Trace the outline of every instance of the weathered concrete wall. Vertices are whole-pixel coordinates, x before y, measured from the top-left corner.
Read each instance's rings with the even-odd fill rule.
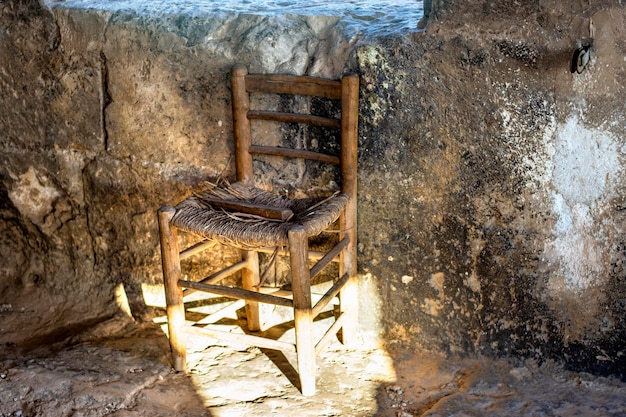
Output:
[[[134,316],[147,319],[152,314],[142,298],[142,286],[159,284],[160,274],[155,209],[198,188],[205,177],[232,176],[227,70],[236,62],[248,63],[253,71],[289,71],[334,77],[350,69],[362,75],[360,142],[359,252],[363,333],[369,338],[381,330],[386,341],[454,353],[508,354],[562,359],[575,368],[624,374],[625,326],[623,160],[625,90],[623,86],[626,10],[612,1],[589,3],[527,2],[522,6],[499,2],[436,2],[426,32],[358,44],[344,37],[332,20],[285,19],[276,17],[147,17],[124,13],[47,10],[25,1],[3,3],[0,18],[0,130],[1,252],[4,260],[0,285],[1,342],[20,344],[115,314],[122,285]],[[594,58],[583,74],[569,73],[569,59],[578,41],[594,38]]]

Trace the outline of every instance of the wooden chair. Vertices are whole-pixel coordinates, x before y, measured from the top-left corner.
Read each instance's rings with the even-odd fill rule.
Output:
[[[186,369],[185,335],[190,332],[185,330],[185,297],[192,291],[202,291],[230,298],[245,300],[247,331],[243,334],[196,329],[213,337],[281,351],[295,351],[301,392],[305,395],[315,394],[315,356],[339,333],[344,344],[353,344],[356,338],[357,316],[356,197],[358,105],[359,77],[353,74],[346,75],[339,81],[302,76],[282,75],[250,75],[245,67],[238,65],[231,70],[232,99],[237,183],[213,187],[180,203],[176,207],[164,206],[158,213],[169,335],[174,367],[178,372]],[[258,154],[286,158],[300,158],[339,165],[341,189],[327,199],[288,199],[255,187],[252,156]],[[338,130],[340,139],[340,156],[293,148],[264,146],[253,143],[251,120],[315,125]],[[313,96],[340,102],[340,119],[307,114],[251,109],[250,94]],[[198,281],[183,279],[180,261],[211,247],[214,240],[240,248],[242,261]],[[252,334],[260,330],[259,303],[266,303],[293,308],[296,342],[292,344]],[[258,252],[271,253],[277,251],[290,259],[291,293],[280,291],[271,294],[261,286]],[[314,305],[310,281],[332,262],[339,262],[339,274],[325,294]],[[340,303],[335,309],[333,324],[319,340],[314,340],[313,321],[331,302]],[[327,253],[309,250],[309,239],[333,227],[337,242]],[[178,247],[177,228],[207,239],[180,252]],[[224,278],[241,270],[241,286],[220,285]],[[311,268],[309,261],[316,262]]]

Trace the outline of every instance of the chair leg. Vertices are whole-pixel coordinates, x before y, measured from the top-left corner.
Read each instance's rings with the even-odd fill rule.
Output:
[[[308,266],[308,243],[305,230],[301,227],[293,227],[288,234],[291,266],[295,329],[296,337],[297,364],[302,394],[306,396],[314,395],[316,391],[315,382],[315,349],[314,344],[312,306],[310,284],[310,272]]]
[[[354,201],[346,207],[346,212],[341,219],[342,237],[348,237],[350,241],[349,245],[345,248],[340,257],[340,277],[347,273],[350,278],[340,292],[340,312],[346,316],[341,333],[341,342],[348,347],[354,347],[358,341],[358,285],[357,278],[356,217],[356,207]]]
[[[340,307],[342,314],[347,315],[341,330],[341,343],[347,347],[354,347],[357,343],[358,302],[358,293],[357,280],[355,276],[352,276],[345,284],[340,293]]]
[[[257,291],[256,287],[260,281],[258,252],[243,250],[242,253],[242,258],[248,261],[248,266],[242,270],[242,281],[244,290]],[[247,301],[245,306],[247,325],[249,331],[257,331],[261,330],[259,303],[254,301]]]
[[[167,310],[169,340],[172,354],[173,366],[176,371],[186,371],[186,352],[184,332],[185,314],[182,289],[177,283],[181,277],[181,272],[176,229],[170,227],[170,221],[176,210],[172,207],[162,207],[158,212],[159,231],[162,261]]]

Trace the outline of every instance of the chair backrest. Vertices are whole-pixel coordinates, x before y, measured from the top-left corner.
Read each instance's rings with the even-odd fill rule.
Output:
[[[341,192],[354,198],[356,194],[359,77],[353,73],[342,77],[341,81],[329,80],[305,76],[283,75],[266,75],[248,74],[246,66],[236,65],[231,72],[232,99],[237,180],[254,186],[254,179],[252,155],[257,154],[307,159],[339,165],[341,174]],[[266,146],[253,143],[252,136],[251,120],[267,120],[285,123],[309,124],[329,128],[337,128],[340,132],[340,156],[331,155],[315,151],[274,146]],[[341,101],[340,119],[330,117],[262,109],[251,109],[250,93],[281,94],[316,97]]]

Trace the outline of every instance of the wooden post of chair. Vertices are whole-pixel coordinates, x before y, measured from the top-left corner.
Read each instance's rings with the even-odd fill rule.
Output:
[[[167,310],[169,338],[173,362],[173,366],[176,371],[186,371],[186,352],[184,332],[185,314],[182,288],[177,284],[181,276],[181,271],[176,229],[170,227],[170,221],[175,213],[175,208],[166,206],[159,209],[158,216],[159,231],[163,271]]]
[[[258,291],[257,287],[260,281],[259,270],[259,261],[258,252],[246,250],[242,250],[242,258],[248,262],[247,266],[242,271],[242,285],[244,289],[252,291]],[[261,330],[259,303],[255,301],[248,301],[247,299],[245,307],[247,324],[249,331],[257,331]]]
[[[342,149],[341,167],[342,177],[342,192],[348,195],[349,199],[344,212],[340,219],[341,238],[348,237],[350,243],[341,254],[340,271],[339,275],[348,274],[349,280],[340,292],[340,311],[347,316],[342,329],[342,344],[349,346],[354,345],[357,340],[358,312],[357,256],[357,248],[356,244],[357,238],[357,205],[358,115],[359,78],[355,73],[342,77],[342,141],[341,145]]]
[[[233,125],[235,148],[237,180],[245,183],[249,185],[253,185],[253,168],[252,157],[249,151],[251,144],[251,132],[250,123],[247,116],[250,106],[248,93],[246,89],[246,77],[248,73],[247,68],[242,65],[235,65],[231,71],[231,84]]]
[[[310,285],[310,272],[308,266],[308,241],[305,229],[300,226],[294,226],[288,233],[292,281],[297,359],[297,364],[302,394],[306,396],[314,395],[316,390],[315,383],[315,356],[311,294]]]

